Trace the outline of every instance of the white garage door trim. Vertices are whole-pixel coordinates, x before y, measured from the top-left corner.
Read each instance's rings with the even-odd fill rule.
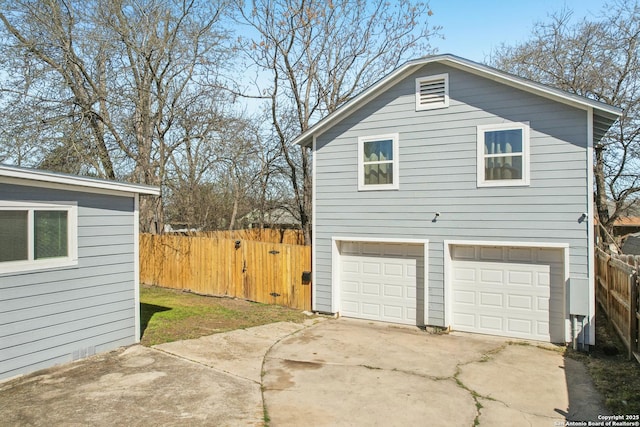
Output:
[[[425,323],[428,323],[428,272],[429,260],[428,256],[429,246],[429,239],[389,238],[375,238],[361,237],[339,236],[334,236],[332,239],[332,313],[339,313],[341,310],[341,302],[340,298],[341,292],[341,281],[340,272],[341,268],[340,259],[340,242],[360,242],[383,243],[406,244],[415,244],[423,246],[423,260],[424,268],[423,272],[424,284],[424,315]]]
[[[539,242],[520,242],[498,241],[457,240],[444,240],[444,270],[445,278],[444,282],[445,302],[445,325],[451,326],[452,322],[453,309],[452,280],[452,267],[453,261],[452,259],[451,248],[455,246],[491,246],[550,249],[558,249],[562,250],[563,256],[563,271],[564,283],[568,282],[570,269],[569,258],[569,244],[563,243]],[[568,337],[570,336],[569,327],[570,329],[569,321],[565,319],[564,332],[565,343],[569,341]],[[565,289],[565,299],[567,298]]]

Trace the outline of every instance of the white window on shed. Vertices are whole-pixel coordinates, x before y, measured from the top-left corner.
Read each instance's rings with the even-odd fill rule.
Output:
[[[436,75],[421,77],[416,79],[416,111],[443,108],[449,107],[449,90],[448,73]]]
[[[77,264],[77,202],[35,202],[1,201],[0,206],[0,274],[47,268],[64,267]]]

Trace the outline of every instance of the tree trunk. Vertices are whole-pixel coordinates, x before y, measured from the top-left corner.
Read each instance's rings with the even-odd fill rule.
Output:
[[[606,185],[604,169],[604,160],[603,156],[604,146],[599,144],[594,147],[595,155],[594,176],[596,187],[595,200],[598,222],[599,225],[598,230],[600,238],[600,246],[606,247],[612,242],[611,237],[611,232],[609,222],[610,217],[607,202]]]

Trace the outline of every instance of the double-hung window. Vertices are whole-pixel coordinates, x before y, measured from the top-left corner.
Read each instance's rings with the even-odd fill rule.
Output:
[[[387,135],[360,137],[358,141],[358,189],[361,191],[372,190],[386,190],[399,188],[399,171],[398,134],[391,134]]]
[[[52,268],[77,264],[77,203],[66,203],[62,202],[50,203],[2,201],[0,205],[0,273],[24,271],[33,269]]]
[[[529,185],[529,125],[525,123],[506,123],[495,125],[482,125],[477,127],[477,160],[478,164],[477,175],[477,183],[479,187],[490,186],[508,186]]]

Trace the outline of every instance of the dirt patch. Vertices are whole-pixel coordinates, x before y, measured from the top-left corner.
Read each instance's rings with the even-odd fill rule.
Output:
[[[197,338],[208,335],[272,323],[284,321],[299,323],[310,317],[300,311],[280,306],[256,303],[239,299],[198,295],[184,291],[143,285],[140,290],[141,308],[141,344],[148,346],[180,340]]]

